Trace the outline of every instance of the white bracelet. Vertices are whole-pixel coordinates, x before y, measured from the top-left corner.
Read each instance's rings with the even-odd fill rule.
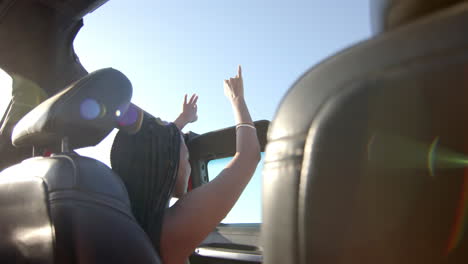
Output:
[[[242,123],[244,124],[240,124],[236,125],[236,130],[241,127],[249,127],[255,129],[257,128],[253,125],[249,124]]]

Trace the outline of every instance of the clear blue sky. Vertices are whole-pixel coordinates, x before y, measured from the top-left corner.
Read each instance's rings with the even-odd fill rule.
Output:
[[[106,67],[116,68],[128,76],[134,87],[133,101],[154,115],[167,120],[175,120],[180,110],[183,93],[199,93],[199,121],[188,126],[187,130],[201,133],[232,125],[233,119],[230,106],[223,93],[222,80],[235,74],[237,64],[243,65],[246,96],[253,118],[271,120],[280,101],[291,84],[306,70],[328,56],[370,35],[368,0],[274,1],[257,0],[223,1],[135,1],[111,0],[93,13],[84,18],[84,26],[75,40],[75,49],[85,67],[90,71]],[[107,151],[93,151],[99,159],[108,160]],[[112,140],[107,140],[102,146],[107,149]]]
[[[82,62],[89,72],[106,67],[116,68],[128,76],[134,87],[133,102],[152,114],[167,120],[175,119],[181,108],[184,93],[199,93],[199,121],[190,125],[185,129],[200,133],[234,125],[230,105],[223,95],[222,80],[236,74],[236,65],[242,64],[247,101],[254,120],[266,119],[271,120],[280,101],[293,82],[308,69],[330,55],[368,37],[370,33],[368,0],[349,0],[280,1],[270,0],[206,1],[179,1],[139,0],[133,1],[111,0],[93,13],[85,17],[83,26],[75,41],[75,49]],[[84,150],[80,152],[108,163],[109,149],[112,142],[110,137],[97,147]],[[0,76],[0,111],[6,106],[8,95],[11,90],[8,78]]]
[[[264,153],[262,153],[262,158],[252,178],[239,199],[227,216],[223,219],[222,223],[261,223],[261,195],[262,173],[264,157]],[[207,167],[209,176],[209,180],[211,180],[217,176],[225,167],[232,158],[224,158],[222,159],[214,160],[209,162]]]

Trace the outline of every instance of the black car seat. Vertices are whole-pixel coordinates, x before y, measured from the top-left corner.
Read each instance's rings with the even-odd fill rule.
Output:
[[[132,215],[127,191],[119,177],[108,167],[100,162],[90,158],[79,156],[72,149],[95,145],[105,138],[118,123],[129,105],[132,92],[131,84],[123,74],[113,69],[103,69],[86,76],[42,103],[20,120],[13,131],[12,142],[18,147],[31,146],[36,154],[48,151],[55,153],[48,157],[36,156],[4,170],[0,175],[0,263],[126,263],[161,263],[145,232],[141,229]]]
[[[468,1],[424,0],[380,1],[372,0],[374,29],[378,35],[335,55],[307,71],[291,88],[282,101],[269,129],[263,176],[263,212],[262,239],[265,264],[282,263],[373,263],[468,263],[468,233],[464,233],[468,222],[468,125]]]

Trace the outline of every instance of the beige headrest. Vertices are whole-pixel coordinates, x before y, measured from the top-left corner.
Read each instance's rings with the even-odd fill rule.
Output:
[[[377,34],[382,32],[391,30],[402,25],[407,24],[418,19],[463,2],[467,0],[370,0],[371,24],[373,33]]]

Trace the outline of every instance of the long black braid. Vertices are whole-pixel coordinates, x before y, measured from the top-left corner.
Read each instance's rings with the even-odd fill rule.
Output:
[[[133,214],[141,226],[150,238],[155,248],[159,254],[162,223],[165,210],[168,206],[176,181],[179,162],[180,142],[181,144],[180,132],[174,124],[165,124],[159,120],[145,113],[141,129],[138,133],[131,135],[127,134],[123,131],[119,131],[114,140],[111,152],[111,164],[113,169],[122,179],[127,189],[132,207]]]

